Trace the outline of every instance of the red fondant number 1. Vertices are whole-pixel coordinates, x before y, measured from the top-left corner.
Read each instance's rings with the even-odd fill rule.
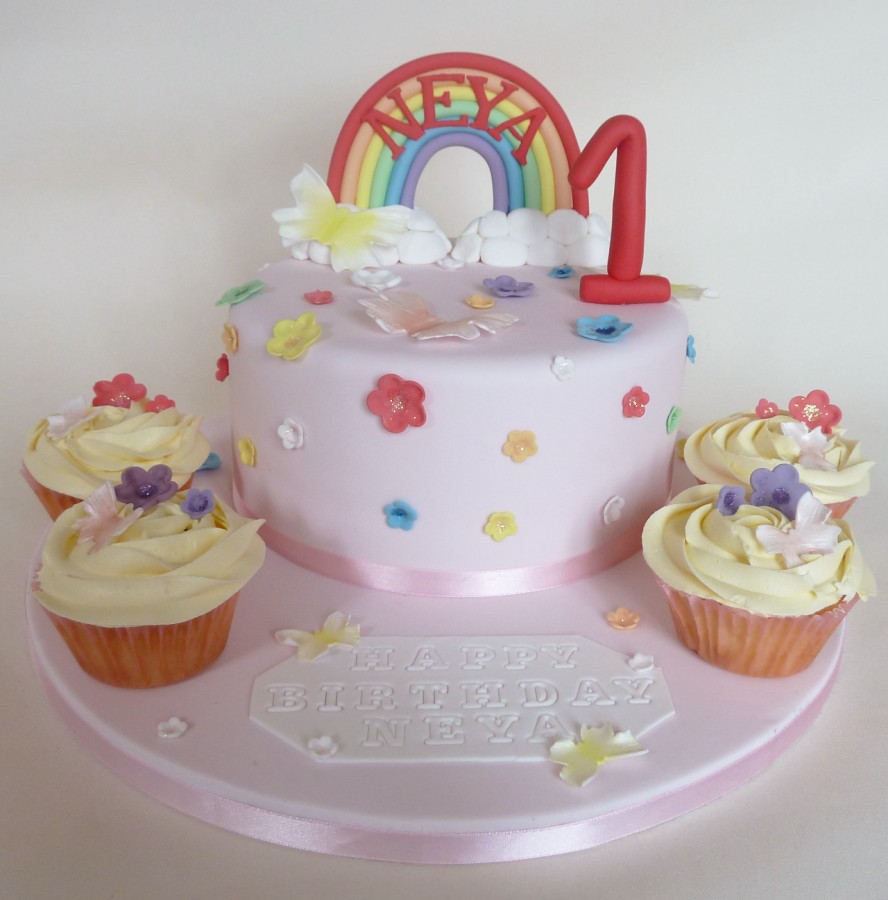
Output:
[[[587,190],[595,181],[612,155],[616,153],[616,165],[613,202],[611,241],[606,275],[586,275],[581,279],[580,299],[589,302],[608,304],[663,302],[671,297],[671,285],[665,277],[641,275],[644,244],[646,192],[646,137],[642,122],[630,116],[620,114],[605,121],[588,142],[569,172],[569,181],[574,189]]]

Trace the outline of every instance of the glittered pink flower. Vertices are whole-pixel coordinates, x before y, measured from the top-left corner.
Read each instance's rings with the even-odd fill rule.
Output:
[[[625,394],[622,400],[623,415],[628,418],[641,417],[645,414],[647,404],[650,400],[650,395],[639,386],[634,386],[630,391]]]
[[[408,426],[419,427],[425,423],[426,415],[423,405],[425,392],[421,385],[412,381],[405,380],[394,374],[387,374],[379,378],[376,389],[367,396],[366,403],[369,410],[380,417],[386,430],[393,433],[400,433],[406,430]]]
[[[802,422],[812,429],[819,426],[824,434],[831,433],[832,426],[837,425],[841,419],[841,411],[839,407],[830,403],[828,394],[822,390],[813,390],[805,396],[800,395],[792,398],[789,404],[789,412],[792,417]]]
[[[334,298],[332,291],[322,290],[316,290],[314,291],[304,293],[304,299],[311,304],[316,305],[325,305],[333,302]]]
[[[755,410],[756,415],[758,419],[767,419],[775,416],[780,412],[777,404],[764,398],[761,398]]]
[[[157,413],[165,409],[174,408],[176,404],[172,399],[163,394],[159,394],[152,400],[145,400],[145,411]]]
[[[229,359],[227,354],[223,352],[217,360],[215,377],[217,381],[224,382],[229,376]]]
[[[119,373],[110,381],[99,381],[94,384],[94,393],[93,406],[107,405],[116,407],[129,408],[133,402],[141,400],[146,396],[147,391],[144,385],[136,382],[132,375],[125,373]]]

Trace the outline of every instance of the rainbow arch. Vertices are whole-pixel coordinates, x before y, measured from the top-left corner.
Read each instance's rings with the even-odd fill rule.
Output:
[[[328,184],[337,201],[367,208],[396,204],[412,205],[420,175],[431,157],[446,146],[463,146],[480,154],[490,169],[495,208],[506,211],[527,206],[547,213],[558,208],[571,208],[588,215],[588,191],[572,186],[567,175],[580,153],[576,137],[563,109],[543,86],[516,66],[482,54],[446,53],[423,57],[399,67],[375,83],[361,97],[345,121],[331,157]]]

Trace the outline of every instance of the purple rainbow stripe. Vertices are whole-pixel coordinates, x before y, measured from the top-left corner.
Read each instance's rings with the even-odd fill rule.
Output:
[[[497,145],[488,137],[472,129],[452,128],[444,132],[430,132],[419,141],[413,142],[396,162],[393,168],[386,195],[385,205],[399,204],[413,206],[418,182],[430,158],[441,149],[457,146],[475,151],[486,161],[491,175],[494,208],[505,212],[523,205],[524,191],[519,164],[511,155],[506,142]]]

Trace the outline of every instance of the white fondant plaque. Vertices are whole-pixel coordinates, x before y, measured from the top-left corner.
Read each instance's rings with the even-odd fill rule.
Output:
[[[313,661],[301,661],[294,655],[255,678],[251,699],[251,719],[299,750],[323,761],[418,761],[537,760],[546,758],[553,740],[578,736],[581,725],[598,726],[610,722],[615,731],[629,730],[637,738],[675,713],[663,674],[650,657],[629,657],[580,636],[517,636],[513,637],[362,637],[357,647],[338,646]]]

